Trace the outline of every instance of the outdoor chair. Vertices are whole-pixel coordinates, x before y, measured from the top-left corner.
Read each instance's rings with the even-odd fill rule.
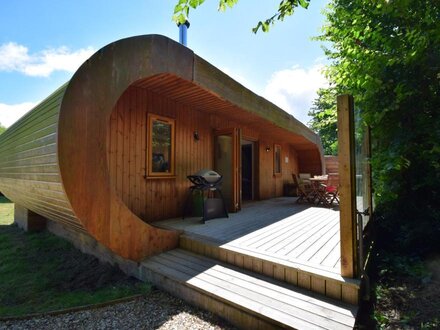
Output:
[[[329,204],[332,205],[335,201],[338,205],[339,203],[339,174],[335,173],[332,173],[328,174],[328,180],[326,185],[325,186],[325,191]]]
[[[312,188],[310,184],[303,181],[299,181],[296,175],[297,174],[292,173],[293,183],[297,186],[298,194],[298,199],[295,201],[298,203],[305,201],[307,202],[311,202],[311,198]]]
[[[304,183],[308,184],[312,183],[310,182],[311,174],[309,173],[300,173],[298,174],[299,178],[299,181]]]

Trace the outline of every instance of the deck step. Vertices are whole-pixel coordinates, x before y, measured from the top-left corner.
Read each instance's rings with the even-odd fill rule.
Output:
[[[175,249],[147,259],[141,263],[141,270],[142,278],[151,282],[157,286],[193,304],[217,314],[240,328],[253,329],[285,328],[306,329],[352,329],[354,325],[357,311],[357,306],[324,297],[288,284],[223,263],[213,259],[202,256],[180,249]]]
[[[299,260],[289,260],[278,258],[272,254],[265,254],[259,251],[243,248],[229,244],[222,244],[212,240],[211,241],[205,237],[192,234],[181,234],[179,244],[180,248],[232,265],[282,281],[325,296],[352,304],[358,304],[360,288],[360,280],[343,277],[330,268],[309,265]]]

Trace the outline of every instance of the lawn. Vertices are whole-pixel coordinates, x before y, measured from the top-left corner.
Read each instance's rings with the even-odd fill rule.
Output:
[[[1,195],[0,198],[0,317],[25,315],[31,313],[43,312],[103,302],[136,294],[147,294],[150,290],[150,285],[139,281],[122,273],[119,269],[108,264],[101,264],[96,258],[82,253],[66,241],[46,231],[38,233],[26,233],[13,224],[13,214],[14,204]]]
[[[14,204],[9,201],[6,197],[0,195],[0,226],[9,225],[13,223],[14,209]]]

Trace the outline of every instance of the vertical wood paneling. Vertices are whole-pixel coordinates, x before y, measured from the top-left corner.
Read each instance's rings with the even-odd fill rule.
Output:
[[[292,173],[297,173],[298,169],[298,163],[295,150],[287,143],[281,141],[277,141],[264,137],[259,142],[259,152],[260,156],[259,169],[259,177],[260,185],[259,189],[260,199],[264,199],[282,196],[284,184],[288,183],[292,183]],[[273,171],[274,144],[281,144],[281,164],[282,176],[274,176]],[[266,146],[270,146],[270,152],[266,151]],[[288,157],[288,163],[285,163],[285,158]]]
[[[136,110],[139,114],[140,128],[139,137],[140,135],[140,145],[141,155],[140,159],[141,167],[141,171],[138,177],[140,189],[140,198],[139,203],[140,213],[137,215],[142,219],[146,219],[146,215],[145,204],[147,200],[147,188],[145,184],[144,184],[147,171],[146,168],[146,147],[147,131],[146,116],[143,110],[148,108],[148,99],[144,95],[143,91],[139,89],[139,109]]]
[[[130,87],[121,97],[115,107],[110,120],[108,143],[108,158],[112,184],[126,205],[138,216],[148,222],[181,216],[188,188],[190,184],[186,176],[194,173],[203,168],[213,168],[213,132],[218,129],[235,128],[241,128],[244,136],[259,141],[258,181],[260,188],[257,195],[264,199],[283,195],[283,185],[291,180],[291,173],[297,171],[298,166],[295,152],[288,143],[267,138],[260,139],[260,131],[245,125],[224,118],[220,116],[199,111],[152,92],[146,89]],[[176,119],[176,172],[176,176],[172,178],[154,179],[145,177],[146,172],[147,140],[147,113],[152,113]],[[278,177],[273,177],[273,143],[282,144],[282,175]],[[194,130],[198,131],[200,139],[196,141],[193,137]],[[266,144],[272,148],[270,152],[265,152]],[[285,164],[285,157],[289,157],[289,162]]]
[[[310,173],[313,175],[318,175],[322,174],[322,169],[318,150],[301,150],[299,153],[298,157],[299,167],[299,171],[303,173]]]
[[[130,152],[130,145],[129,140],[130,136],[129,132],[130,128],[130,102],[131,94],[129,88],[127,92],[127,97],[122,99],[122,107],[123,133],[123,148],[121,153],[122,155],[122,198],[125,204],[129,207],[129,170],[130,158],[129,160]]]
[[[141,132],[135,135],[135,146],[136,150],[135,169],[135,173],[134,180],[136,184],[135,195],[135,202],[134,213],[141,215],[143,214],[141,204],[141,178],[143,178],[144,174],[142,171],[142,149],[143,147],[141,130],[142,132],[142,112],[140,106],[139,109],[135,108],[136,128],[135,132]],[[136,92],[136,104],[142,105],[142,98],[141,91],[137,89]]]
[[[138,181],[140,181],[136,179],[136,161],[138,156],[137,154],[136,141],[137,129],[136,114],[137,96],[136,89],[132,89],[134,90],[130,90],[130,106],[129,110],[130,120],[130,131],[129,146],[130,144],[129,152],[130,150],[129,157],[129,198],[128,196],[129,204],[129,208],[134,211],[135,214],[139,212],[135,206],[136,201],[139,197],[136,193]]]
[[[123,145],[124,139],[124,119],[123,106],[120,101],[117,106],[115,111],[112,116],[112,118],[115,114],[117,122],[117,129],[116,133],[112,131],[111,134],[112,135],[116,134],[117,136],[116,141],[117,139],[117,148],[115,154],[116,159],[112,158],[109,159],[110,163],[116,162],[116,184],[114,185],[117,191],[122,191],[123,175],[123,159],[122,155],[124,148],[123,149],[124,143]],[[115,177],[111,177],[111,181],[112,179]]]

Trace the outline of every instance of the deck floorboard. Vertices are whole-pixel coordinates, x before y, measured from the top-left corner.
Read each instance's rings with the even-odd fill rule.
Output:
[[[313,267],[321,268],[340,275],[340,243],[339,210],[295,203],[295,198],[283,197],[245,204],[240,212],[231,214],[226,218],[216,219],[201,223],[200,218],[171,219],[154,223],[161,227],[182,230],[185,234],[192,235],[217,244],[223,248],[237,249],[275,258],[281,260],[298,262]]]
[[[265,277],[261,275],[252,274],[241,269],[198,255],[180,249],[176,249],[148,259],[142,263],[142,267],[156,273],[160,274],[166,279],[176,281],[185,286],[202,293],[218,301],[223,301],[234,308],[234,314],[239,315],[243,312],[261,317],[267,322],[301,329],[352,329],[357,311],[357,307],[352,305],[317,296],[295,287]]]

